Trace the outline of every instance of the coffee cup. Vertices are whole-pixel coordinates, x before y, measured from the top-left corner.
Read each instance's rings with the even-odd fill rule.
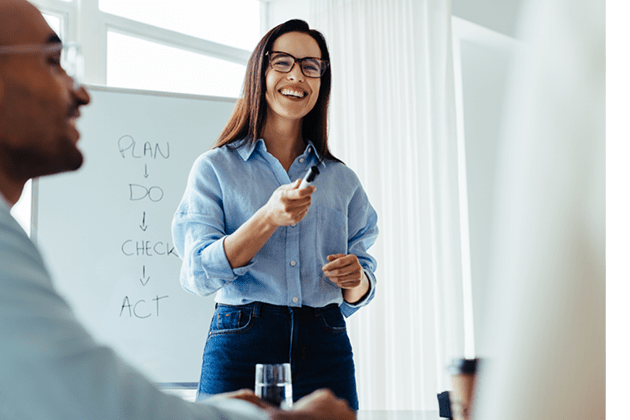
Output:
[[[471,416],[476,378],[479,361],[478,359],[455,359],[449,367],[453,389],[450,395],[451,411],[453,420],[469,420]]]

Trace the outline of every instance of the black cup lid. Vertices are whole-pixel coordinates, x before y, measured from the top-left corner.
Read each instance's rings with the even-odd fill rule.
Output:
[[[452,363],[448,369],[451,374],[475,374],[478,366],[478,359],[454,359]]]

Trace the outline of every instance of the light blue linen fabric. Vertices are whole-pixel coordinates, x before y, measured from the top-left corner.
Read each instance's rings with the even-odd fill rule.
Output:
[[[356,174],[344,164],[329,159],[319,163],[320,174],[313,183],[317,188],[312,197],[312,204],[305,218],[297,225],[280,227],[247,266],[232,269],[225,255],[223,241],[266,203],[277,188],[303,177],[308,169],[320,160],[312,144],[306,146],[303,154],[296,159],[287,172],[276,158],[268,153],[263,139],[259,139],[254,145],[237,148],[225,146],[207,151],[196,160],[190,172],[187,187],[172,224],[174,244],[183,261],[180,278],[182,286],[188,291],[204,296],[217,292],[216,299],[218,303],[241,305],[257,301],[283,306],[300,306],[323,307],[332,303],[338,304],[346,317],[371,301],[374,296],[376,281],[374,274],[377,262],[367,251],[378,236],[377,216]],[[328,255],[338,253],[357,255],[370,283],[370,290],[367,296],[357,304],[349,304],[343,300],[341,289],[324,276],[322,269]]]

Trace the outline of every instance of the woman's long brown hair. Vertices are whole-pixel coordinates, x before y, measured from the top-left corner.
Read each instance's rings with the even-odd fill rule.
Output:
[[[260,138],[265,122],[267,113],[266,92],[266,79],[265,75],[268,63],[266,54],[272,47],[276,39],[285,33],[294,32],[300,32],[310,35],[317,43],[321,51],[323,60],[330,61],[330,56],[324,36],[319,32],[310,28],[305,21],[294,19],[279,25],[270,30],[259,42],[248,61],[243,89],[243,96],[237,100],[233,113],[213,148],[229,145],[236,147],[253,144]],[[327,123],[329,102],[331,87],[331,72],[329,68],[321,78],[319,97],[313,109],[302,119],[302,128],[303,138],[311,140],[321,157],[339,161],[328,149],[328,128]]]

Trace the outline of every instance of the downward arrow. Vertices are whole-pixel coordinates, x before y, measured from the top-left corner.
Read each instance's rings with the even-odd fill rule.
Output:
[[[144,278],[140,279],[142,285],[145,286],[148,282],[150,279],[150,277],[147,278],[146,275],[146,266],[143,265],[143,277]],[[144,280],[146,281],[143,281]]]
[[[143,231],[147,231],[146,230],[148,226],[145,224],[146,212],[143,212],[143,216],[142,223],[140,226],[140,227]]]
[[[148,178],[149,174],[148,173],[148,168],[146,163],[145,166],[145,172],[144,177],[147,178]]]

